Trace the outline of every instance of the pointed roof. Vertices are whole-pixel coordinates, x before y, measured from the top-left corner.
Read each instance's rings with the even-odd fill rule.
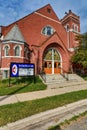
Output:
[[[38,10],[34,11],[40,13],[41,14],[56,20],[59,21],[59,19],[53,9],[49,3],[48,5],[47,5],[43,7]]]
[[[4,38],[4,41],[9,41],[10,40],[22,42],[25,42],[24,38],[18,26],[17,25],[16,23],[10,30]]]
[[[68,11],[70,12],[65,12],[66,15],[61,19],[61,23],[62,22],[69,18],[73,18],[75,20],[79,21],[80,17],[78,16],[70,10]]]
[[[24,21],[25,20],[31,16],[36,13],[43,16],[47,17],[48,19],[52,19],[60,23],[60,21],[53,9],[50,4],[48,4],[43,7],[35,11],[30,14],[29,14],[24,17],[20,19],[5,27],[3,26],[2,30],[4,31],[2,32],[4,36],[8,36],[7,35],[13,26],[16,25],[17,26],[18,25],[19,26],[20,21]],[[21,30],[21,29],[20,28],[20,30]]]

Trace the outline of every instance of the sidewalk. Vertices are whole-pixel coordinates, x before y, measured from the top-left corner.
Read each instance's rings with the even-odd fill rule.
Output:
[[[63,94],[69,92],[82,90],[86,90],[87,88],[87,81],[82,81],[84,82],[77,82],[79,83],[73,82],[72,83],[70,82],[59,84],[49,84],[47,89],[45,90],[40,91],[30,92],[19,94],[10,95],[0,96],[0,106],[3,105],[9,104],[13,103],[26,101],[30,100],[39,99],[51,96]]]

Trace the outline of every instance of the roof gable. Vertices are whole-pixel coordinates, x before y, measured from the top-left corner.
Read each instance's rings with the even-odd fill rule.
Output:
[[[36,12],[46,16],[55,20],[59,21],[59,20],[56,14],[50,4],[49,4],[45,6],[36,11]]]
[[[24,38],[18,26],[17,25],[16,23],[10,30],[4,38],[4,40],[12,40],[16,41],[25,42]]]

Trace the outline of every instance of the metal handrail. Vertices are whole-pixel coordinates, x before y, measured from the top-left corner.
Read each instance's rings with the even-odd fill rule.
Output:
[[[46,73],[45,72],[41,72],[40,75],[44,82],[46,82]]]
[[[69,79],[69,75],[67,71],[62,68],[61,67],[62,71],[61,75],[68,81]]]

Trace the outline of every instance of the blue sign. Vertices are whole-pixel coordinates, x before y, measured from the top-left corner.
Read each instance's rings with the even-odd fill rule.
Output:
[[[10,66],[10,77],[14,77],[25,76],[33,76],[34,74],[35,65],[34,64],[26,63],[14,63],[12,62]]]

